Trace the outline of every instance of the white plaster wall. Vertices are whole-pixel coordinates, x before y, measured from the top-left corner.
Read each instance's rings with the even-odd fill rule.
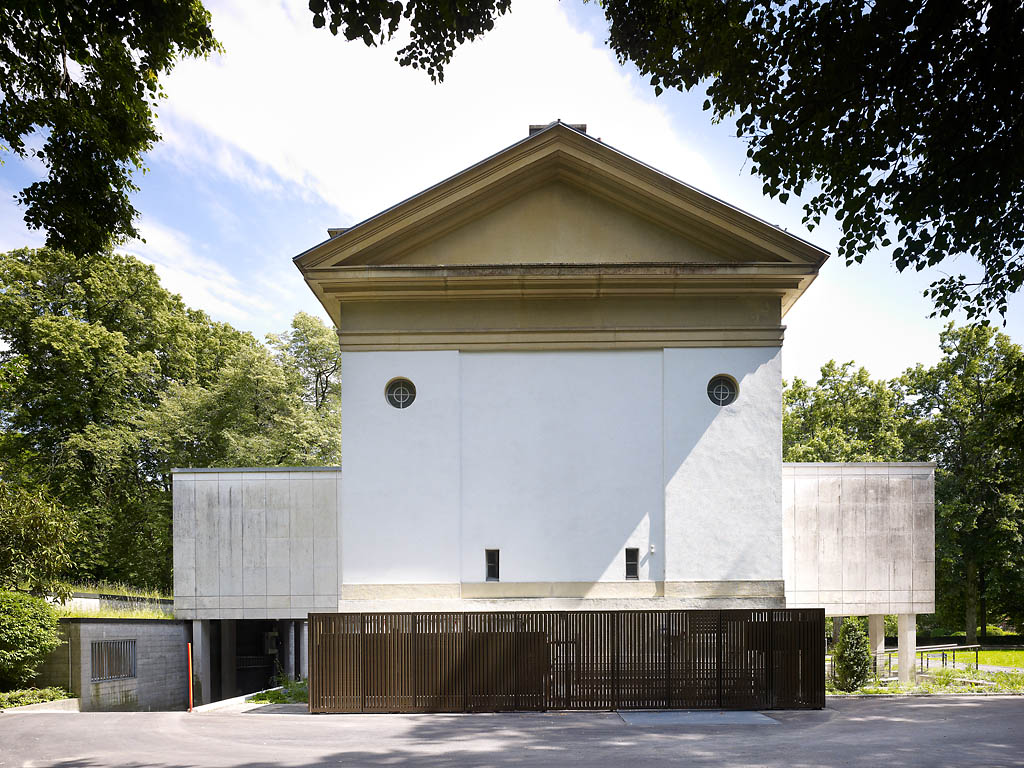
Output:
[[[461,353],[462,532],[461,575],[463,583],[485,581],[485,548],[500,548],[502,582],[572,581],[624,581],[624,548],[640,548],[640,580],[663,579],[662,404],[662,350]]]
[[[343,352],[344,392],[342,405],[344,481],[341,508],[342,584],[428,584],[459,582],[459,400],[460,396],[459,355],[457,351],[428,351],[424,352]],[[410,407],[399,410],[387,404],[385,397],[386,384],[395,377],[409,378],[416,386],[416,399]]]
[[[781,475],[781,348],[664,349],[664,465],[666,581],[715,580],[782,580]],[[713,404],[706,395],[707,383],[716,374],[729,374],[739,382],[739,396],[733,404],[722,408]]]

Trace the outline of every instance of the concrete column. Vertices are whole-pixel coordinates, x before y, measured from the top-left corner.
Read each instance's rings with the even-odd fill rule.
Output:
[[[280,664],[286,679],[295,680],[294,630],[294,622],[290,620],[285,620],[280,622],[279,636],[281,639],[281,653]]]
[[[195,705],[210,703],[212,694],[211,673],[212,656],[211,637],[211,628],[209,620],[192,620],[193,632],[193,697]]]
[[[301,679],[308,679],[308,621],[304,620],[299,622],[300,628],[300,639],[299,643],[300,667],[299,675]]]
[[[230,619],[221,620],[221,697],[225,699],[238,695],[236,675],[237,671],[236,654],[236,620]]]
[[[912,684],[916,682],[916,614],[898,614],[898,635],[899,683],[904,684]]]
[[[868,616],[869,645],[873,658],[873,668],[876,674],[878,673],[880,666],[884,664],[885,639],[884,624],[884,615],[876,614]]]

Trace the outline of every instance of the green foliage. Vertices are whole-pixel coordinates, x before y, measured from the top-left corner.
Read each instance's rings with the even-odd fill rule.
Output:
[[[0,477],[0,589],[8,590],[22,588],[39,595],[51,594],[65,600],[72,590],[62,579],[72,568],[71,548],[77,534],[76,522],[68,510],[48,497],[44,491],[24,489]]]
[[[168,592],[157,589],[146,589],[122,583],[100,581],[102,582],[81,582],[70,585],[73,591],[92,595],[113,595],[129,597],[145,600],[172,599],[172,595]]]
[[[408,44],[399,51],[396,59],[400,65],[424,69],[434,81],[444,81],[444,64],[449,63],[458,44],[472,40],[493,28],[495,18],[509,11],[511,0],[466,0],[456,3],[445,0],[434,2],[411,0],[405,4],[397,0],[310,0],[309,7],[313,14],[313,26],[317,28],[327,26],[334,36],[341,31],[347,40],[362,40],[367,47],[380,44],[391,38],[398,30],[402,17],[410,21],[411,31]]]
[[[244,345],[225,363],[209,386],[173,384],[161,399],[157,407],[145,413],[137,423],[137,433],[140,439],[155,447],[171,466],[248,466],[315,465],[337,463],[340,457],[340,413],[325,407],[322,412],[308,406],[302,399],[304,383],[298,372],[279,364],[265,347],[253,341]]]
[[[340,403],[341,389],[341,359],[340,346],[336,334],[319,319],[304,312],[298,312],[292,320],[290,332],[268,336],[268,341],[277,352],[279,361],[287,370],[296,372],[303,380],[303,400],[317,412]]]
[[[0,690],[10,690],[26,683],[33,677],[39,664],[44,660],[45,656],[59,645],[58,620],[54,609],[42,599],[11,591],[0,591]]]
[[[7,347],[0,351],[0,424],[0,457],[5,475],[17,475],[25,485],[43,488],[75,514],[81,533],[73,552],[74,567],[68,577],[122,581],[136,584],[169,587],[170,543],[169,477],[160,471],[160,459],[140,440],[134,426],[143,413],[155,407],[172,382],[207,382],[245,337],[228,326],[211,322],[204,314],[186,309],[179,298],[163,289],[153,269],[132,257],[107,251],[80,258],[57,249],[20,249],[0,256],[0,338]]]
[[[0,692],[0,709],[10,708],[54,701],[71,697],[70,693],[59,687],[48,687],[46,688],[33,688],[23,689],[6,692]]]
[[[26,208],[27,225],[47,230],[47,244],[86,254],[99,252],[114,239],[139,236],[133,222],[137,213],[129,197],[136,189],[131,172],[142,167],[143,156],[159,138],[154,127],[155,107],[162,94],[160,78],[170,72],[179,56],[206,56],[219,48],[210,27],[210,17],[199,0],[85,0],[74,3],[52,3],[35,0],[16,0],[0,5],[0,144],[18,156],[35,158],[46,167],[48,177],[25,188],[17,197]]]
[[[898,626],[898,619],[897,615],[885,615],[883,618],[883,632],[885,637],[890,638],[897,636]],[[847,617],[844,621],[851,621],[857,623],[863,633],[867,636],[869,632],[869,622],[867,616],[858,616],[854,617]],[[832,640],[833,634],[833,623],[831,619],[826,619],[826,637]]]
[[[833,650],[833,666],[836,689],[848,692],[856,690],[867,682],[871,671],[871,655],[867,637],[857,622],[846,619],[840,629],[838,638]]]
[[[130,256],[105,251],[82,259],[53,248],[0,253],[0,465],[3,477],[17,477],[21,485],[44,492],[70,510],[81,531],[72,549],[72,568],[63,576],[76,580],[120,582],[167,591],[171,583],[171,468],[178,466],[236,466],[337,463],[340,458],[340,418],[337,365],[332,369],[322,341],[332,333],[317,318],[297,316],[291,332],[281,337],[275,354],[248,335],[185,307],[179,298],[163,289],[153,269]]]
[[[988,623],[986,613],[992,602],[1007,612],[1018,626],[1024,619],[1020,593],[1024,588],[1024,379],[1018,373],[1024,365],[1024,352],[1005,335],[984,326],[949,327],[939,337],[943,358],[929,369],[919,365],[905,373],[902,383],[913,420],[908,436],[908,447],[921,458],[937,460],[936,491],[936,531],[937,587],[947,615],[953,605],[963,605],[968,644],[976,642],[975,627]]]
[[[122,605],[111,604],[103,607],[92,608],[78,607],[71,605],[54,607],[59,618],[104,618],[129,619],[174,620],[173,614],[146,603],[127,602]]]
[[[273,689],[256,694],[248,698],[247,702],[276,704],[287,703],[308,703],[308,684],[306,680],[297,681],[289,678],[285,678],[279,672],[275,681],[280,684],[280,690]]]
[[[784,391],[783,450],[786,461],[885,461],[916,460],[936,462],[936,549],[937,625],[965,625],[969,644],[976,642],[975,627],[1005,617],[1018,626],[1024,625],[1024,352],[1005,335],[987,326],[954,327],[951,323],[940,336],[942,359],[930,368],[918,365],[893,382],[877,382],[851,364],[826,363],[816,386],[796,378]]]
[[[932,283],[927,293],[943,316],[960,306],[971,320],[1006,308],[1007,296],[1024,285],[1024,158],[1017,150],[1024,128],[1024,103],[1015,85],[1024,79],[1024,5],[1018,2],[941,4],[899,0],[884,3],[807,0],[706,0],[599,0],[609,26],[608,43],[622,63],[632,62],[658,95],[667,89],[706,88],[704,107],[715,121],[735,121],[737,135],[747,143],[752,172],[762,178],[764,192],[786,203],[791,195],[812,194],[804,208],[804,223],[811,228],[833,215],[843,227],[837,253],[850,264],[881,248],[889,249],[896,268],[922,270],[957,254],[968,254],[984,268],[978,282],[955,272]],[[312,0],[313,24],[373,46],[395,35],[403,18],[409,21],[408,44],[398,53],[399,64],[422,68],[439,81],[458,44],[483,34],[510,6],[509,0],[478,0],[456,3],[445,0]]]
[[[897,461],[902,457],[903,443],[900,433],[906,418],[898,390],[887,382],[872,380],[865,368],[854,369],[852,361],[841,365],[830,361],[822,367],[818,384],[811,386],[798,377],[784,389],[783,436],[783,457],[786,462],[840,462]]]

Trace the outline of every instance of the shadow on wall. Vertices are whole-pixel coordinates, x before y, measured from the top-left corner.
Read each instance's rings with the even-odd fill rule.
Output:
[[[782,579],[781,480],[781,352],[777,347],[720,350],[679,350],[687,355],[676,356],[666,349],[666,391],[672,381],[679,396],[665,396],[665,472],[666,542],[671,542],[674,556],[666,580],[703,580]],[[712,378],[722,373],[738,378],[738,397],[724,408],[711,402],[705,389]]]

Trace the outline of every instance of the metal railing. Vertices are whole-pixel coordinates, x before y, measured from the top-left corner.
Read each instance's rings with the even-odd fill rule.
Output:
[[[930,669],[933,660],[944,668],[948,666],[956,667],[957,652],[964,658],[969,658],[973,653],[974,659],[974,668],[978,669],[981,645],[966,645],[946,644],[948,645],[918,646],[915,650],[915,668],[920,672],[926,672]],[[899,648],[872,653],[874,675],[889,677],[893,677],[893,656],[897,655],[897,669]],[[826,674],[830,676],[834,674],[834,656],[830,654],[825,658]]]

